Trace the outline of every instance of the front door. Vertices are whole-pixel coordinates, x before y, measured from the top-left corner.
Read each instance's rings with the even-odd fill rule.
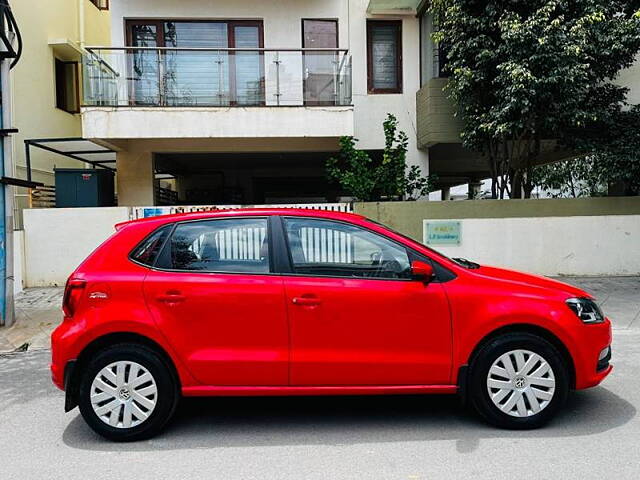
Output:
[[[283,282],[280,276],[271,274],[268,223],[267,218],[234,218],[185,222],[178,224],[159,257],[154,270],[150,271],[144,282],[144,292],[147,303],[160,329],[195,378],[204,385],[288,385],[289,334],[285,308]]]
[[[292,385],[387,385],[448,384],[450,380],[451,356],[451,327],[448,303],[442,285],[438,283],[425,284],[411,279],[408,252],[403,246],[368,230],[345,223],[307,218],[290,218],[284,220],[294,274],[284,278],[291,331],[291,353],[290,380]]]

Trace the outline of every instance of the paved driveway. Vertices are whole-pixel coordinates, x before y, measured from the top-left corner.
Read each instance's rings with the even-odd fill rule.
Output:
[[[640,421],[636,413],[640,405],[640,325],[635,310],[640,299],[637,283],[611,289],[604,307],[609,314],[620,306],[614,336],[614,372],[600,387],[572,394],[564,411],[552,424],[540,430],[521,432],[498,430],[479,421],[476,416],[458,406],[455,397],[377,397],[201,399],[183,400],[170,427],[156,439],[130,444],[111,444],[96,436],[83,422],[77,410],[63,414],[63,394],[50,384],[48,368],[49,352],[44,350],[12,354],[0,358],[0,478],[15,479],[50,478],[79,479],[123,478],[140,479],[190,478],[195,479],[440,479],[445,478],[592,479],[640,479]],[[614,297],[627,288],[628,307],[620,307],[621,299]]]

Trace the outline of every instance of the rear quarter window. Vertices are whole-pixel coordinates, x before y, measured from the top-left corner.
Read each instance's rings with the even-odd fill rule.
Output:
[[[171,224],[159,228],[146,237],[143,241],[138,244],[130,254],[131,259],[139,263],[149,266],[153,266],[160,251],[172,228]]]

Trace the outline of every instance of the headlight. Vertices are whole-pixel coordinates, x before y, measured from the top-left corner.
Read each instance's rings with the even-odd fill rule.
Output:
[[[604,315],[596,303],[596,302],[588,298],[571,298],[565,301],[570,308],[585,324],[604,323]]]

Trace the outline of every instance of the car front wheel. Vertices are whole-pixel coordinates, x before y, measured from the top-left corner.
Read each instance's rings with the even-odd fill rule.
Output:
[[[569,386],[568,368],[561,355],[553,345],[541,337],[528,333],[509,333],[493,339],[480,349],[472,363],[470,374],[470,393],[473,406],[489,422],[502,428],[521,429],[537,428],[550,420],[564,403],[567,397]]]
[[[117,441],[132,441],[151,437],[161,430],[170,419],[175,409],[179,397],[177,383],[171,370],[162,357],[146,346],[131,344],[119,344],[99,352],[89,364],[81,378],[79,394],[79,405],[82,416],[91,428],[99,434],[109,439]]]

